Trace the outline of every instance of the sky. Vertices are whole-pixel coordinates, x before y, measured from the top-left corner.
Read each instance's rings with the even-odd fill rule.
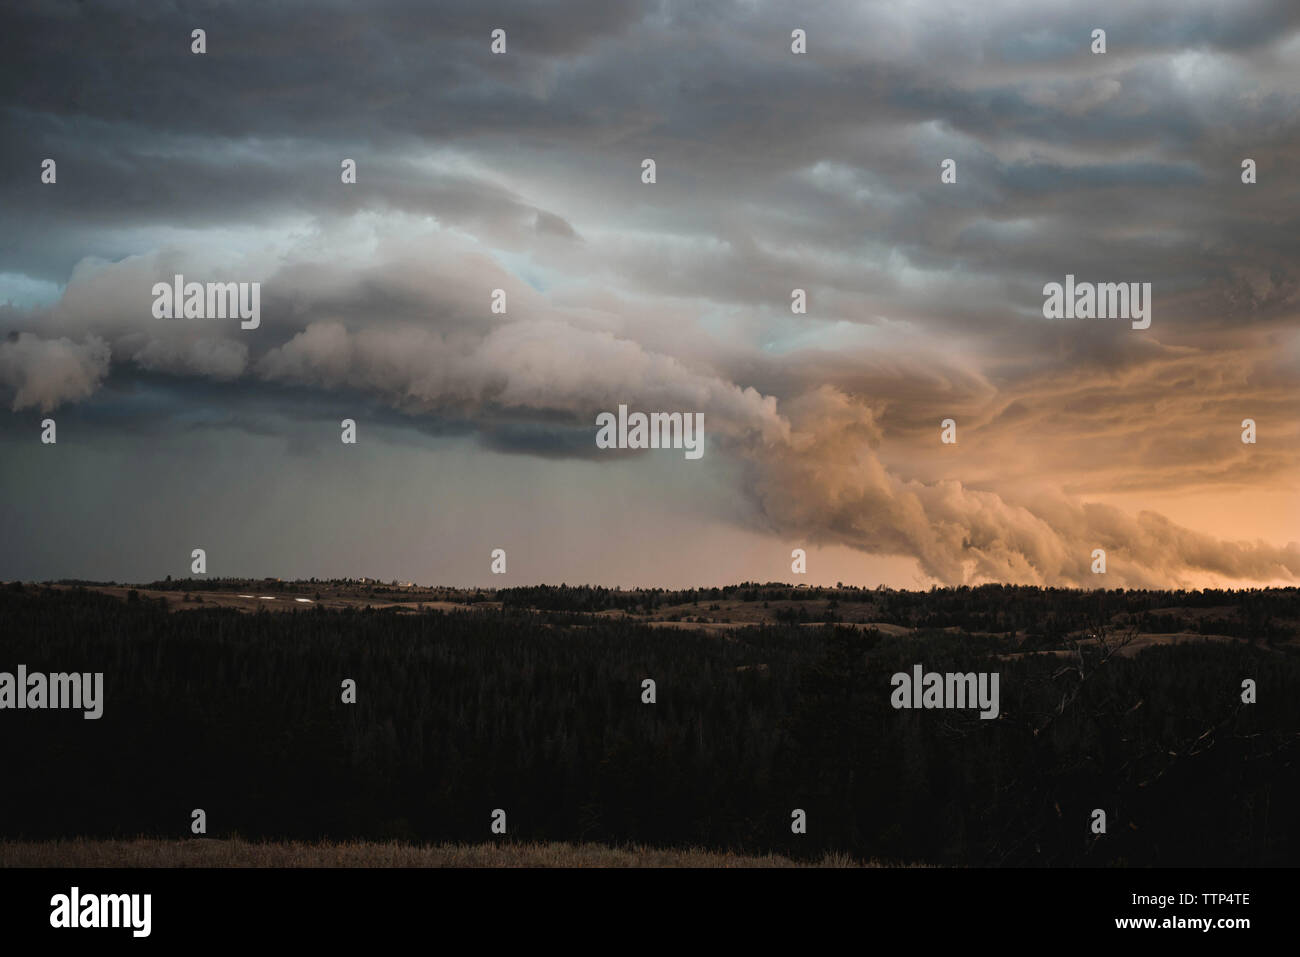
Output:
[[[672,587],[772,580],[902,587],[1000,582],[1092,588],[1243,587],[1300,583],[1300,180],[1300,6],[1290,2],[712,2],[676,1],[73,4],[36,1],[0,11],[0,578],[143,581],[190,574],[192,549],[204,548],[209,576],[374,577],[451,585],[592,584]],[[189,281],[260,283],[260,323],[155,317],[153,286],[180,273]],[[704,414],[705,452],[598,448],[596,416],[616,409]],[[1123,319],[1045,318],[1044,286],[1077,281],[1151,284],[1149,329]],[[792,550],[806,550],[807,574],[792,572]],[[344,418],[356,421],[356,444],[340,441]],[[205,30],[206,53],[192,53],[192,30]],[[806,314],[792,311],[792,290],[806,291]],[[496,548],[507,552],[505,574],[490,571]],[[806,53],[791,52],[794,29],[806,31]],[[492,52],[492,30],[505,30],[506,52]]]

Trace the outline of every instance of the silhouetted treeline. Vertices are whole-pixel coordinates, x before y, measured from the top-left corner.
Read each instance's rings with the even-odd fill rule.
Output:
[[[1087,590],[1004,585],[962,586],[916,591],[886,589],[799,587],[778,583],[744,583],[725,587],[677,590],[651,589],[614,589],[597,586],[536,586],[502,589],[493,596],[507,606],[578,612],[616,610],[649,612],[662,608],[727,600],[747,602],[833,602],[847,607],[870,606],[871,620],[911,627],[936,628],[956,627],[973,632],[1035,632],[1052,638],[1097,623],[1129,624],[1145,632],[1178,631],[1184,627],[1186,617],[1172,613],[1172,609],[1222,609],[1213,622],[1234,621],[1228,630],[1210,632],[1208,624],[1199,630],[1210,633],[1274,639],[1294,634],[1300,615],[1300,589],[1184,590]],[[821,620],[810,615],[794,613],[799,620]]]
[[[249,614],[200,606],[177,612],[146,598],[125,603],[92,591],[0,587],[0,671],[104,671],[104,716],[89,722],[78,712],[0,711],[0,832],[9,837],[190,835],[190,810],[205,809],[210,836],[488,841],[492,809],[506,809],[510,839],[629,841],[815,855],[831,848],[865,857],[946,864],[1219,865],[1298,863],[1300,659],[1294,646],[1202,641],[1103,659],[1104,650],[1005,657],[1022,647],[1008,635],[975,636],[936,631],[898,638],[856,628],[777,625],[734,629],[723,636],[614,619],[536,615],[509,607],[466,614],[305,611]],[[928,671],[999,671],[1001,717],[982,721],[976,711],[893,710],[890,677],[919,663]],[[988,615],[1002,601],[997,591],[971,589],[965,598]],[[1122,594],[1090,593],[1103,612],[1124,607]],[[1242,679],[1258,681],[1259,703],[1241,704]],[[793,808],[808,811],[807,835],[790,833]],[[1095,808],[1107,812],[1106,835],[1088,829]],[[341,682],[357,682],[357,704],[341,702]],[[657,682],[657,704],[641,703],[645,678]],[[951,612],[955,595],[939,592],[935,614]],[[1258,598],[1271,615],[1289,596]]]

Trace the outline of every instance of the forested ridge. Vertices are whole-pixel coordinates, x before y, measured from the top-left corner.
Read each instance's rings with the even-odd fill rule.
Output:
[[[283,839],[401,838],[425,842],[489,840],[489,813],[507,810],[510,840],[585,840],[818,856],[831,849],[865,858],[963,865],[1294,865],[1300,859],[1294,810],[1300,797],[1300,657],[1283,624],[1294,612],[1295,590],[1256,593],[1257,624],[1270,640],[1197,641],[1108,656],[1105,646],[1061,645],[1063,653],[1025,654],[1049,643],[1016,635],[1001,592],[890,593],[899,613],[930,624],[907,636],[836,624],[763,623],[712,635],[619,617],[559,614],[581,610],[511,589],[498,606],[466,612],[316,609],[274,613],[198,607],[179,614],[148,598],[123,601],[84,588],[0,587],[0,670],[104,672],[104,716],[87,722],[79,712],[0,711],[0,831],[6,838],[188,836],[191,808],[205,808],[210,834]],[[974,711],[893,710],[889,677],[920,663],[929,671],[999,671],[1002,714],[986,722]],[[1056,604],[1058,632],[1114,627],[1116,616],[1145,614],[1168,605],[1103,592]],[[942,631],[965,603],[989,635]],[[1108,833],[1094,836],[1087,825],[1094,807],[1107,811]],[[1258,681],[1258,704],[1241,703],[1242,678]],[[793,808],[807,810],[808,834],[791,834]],[[357,681],[357,703],[340,701],[345,677]],[[657,703],[641,703],[645,678],[656,681]]]

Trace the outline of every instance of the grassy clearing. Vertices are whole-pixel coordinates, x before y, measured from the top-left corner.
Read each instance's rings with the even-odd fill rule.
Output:
[[[120,840],[77,839],[39,842],[0,841],[0,867],[202,867],[206,868],[249,867],[561,867],[629,868],[634,867],[755,868],[883,866],[875,863],[864,865],[845,855],[830,854],[815,862],[798,861],[778,855],[753,856],[699,849],[666,849],[637,846],[615,847],[600,844],[528,843],[451,844],[420,846],[399,843],[351,842],[335,843],[253,842],[237,839],[196,839],[172,841],[152,839]]]

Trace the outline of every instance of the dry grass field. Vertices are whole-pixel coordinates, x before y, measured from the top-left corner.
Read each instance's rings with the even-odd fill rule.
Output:
[[[503,602],[494,600],[465,601],[472,591],[418,586],[391,587],[374,581],[369,584],[281,582],[271,579],[259,583],[249,582],[240,587],[198,580],[190,590],[122,585],[89,585],[90,589],[125,601],[132,592],[141,599],[162,602],[168,611],[177,612],[211,609],[232,609],[246,613],[321,610],[386,610],[405,615],[427,612],[477,613],[502,611]],[[881,620],[878,599],[860,597],[860,591],[832,600],[822,597],[749,602],[733,597],[659,606],[653,612],[612,609],[575,613],[574,618],[595,622],[613,620],[642,623],[654,627],[725,636],[748,626],[778,623],[782,614],[804,613],[798,624],[817,629],[829,620],[861,630],[872,630],[891,637],[916,636],[923,629]],[[1203,640],[1232,641],[1231,636],[1196,629],[1198,620],[1216,616],[1230,618],[1238,613],[1232,605],[1205,607],[1170,606],[1155,610],[1176,620],[1183,630],[1137,635],[1121,653],[1129,657],[1150,646]],[[951,626],[929,629],[969,638],[993,638],[989,633]],[[1089,627],[1070,630],[1067,635],[1089,646]],[[1008,660],[1024,656],[1020,651],[999,656]],[[67,590],[74,586],[56,583],[53,588]],[[1280,643],[1300,641],[1294,636]]]
[[[450,844],[419,847],[395,842],[315,843],[282,842],[264,843],[200,838],[174,841],[151,839],[123,840],[94,840],[78,839],[43,842],[0,841],[0,867],[151,867],[241,868],[387,867],[594,868],[741,868],[854,867],[865,866],[844,855],[829,855],[816,862],[803,862],[777,855],[749,856],[696,849],[660,849],[636,846],[614,847],[599,844],[527,843]]]

